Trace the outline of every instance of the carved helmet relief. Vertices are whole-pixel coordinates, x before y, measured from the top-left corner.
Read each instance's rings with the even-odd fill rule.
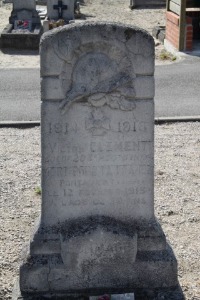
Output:
[[[94,107],[100,107],[106,105],[113,109],[131,110],[135,108],[135,103],[133,100],[135,99],[134,80],[135,76],[131,75],[130,66],[119,61],[110,58],[106,53],[98,52],[89,52],[79,57],[74,66],[71,79],[71,84],[68,91],[66,93],[66,98],[62,102],[61,109],[67,110],[70,105],[75,102],[81,102]]]

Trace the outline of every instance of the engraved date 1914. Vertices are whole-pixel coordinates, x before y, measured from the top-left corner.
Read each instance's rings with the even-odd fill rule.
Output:
[[[147,130],[147,123],[145,122],[136,122],[124,121],[120,121],[114,124],[111,123],[111,125],[110,130],[113,132],[118,132],[122,133],[135,132],[139,131],[140,132],[146,132]],[[56,122],[58,123],[48,123],[47,128],[47,133],[50,134],[67,134],[70,132],[76,133],[83,130],[83,128],[86,129],[85,126],[78,125],[76,122],[73,122],[73,124],[66,123],[62,123]]]

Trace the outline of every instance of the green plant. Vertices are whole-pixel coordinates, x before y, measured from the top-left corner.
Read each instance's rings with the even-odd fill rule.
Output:
[[[35,189],[35,194],[37,195],[41,195],[41,191],[42,192],[40,187],[37,186]]]
[[[161,60],[166,60],[175,61],[177,59],[176,56],[169,52],[165,50],[163,50],[162,52],[161,50],[160,57]]]

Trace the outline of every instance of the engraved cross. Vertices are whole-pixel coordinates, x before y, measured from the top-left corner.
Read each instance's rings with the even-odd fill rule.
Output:
[[[63,10],[66,10],[67,9],[67,5],[63,5],[63,4],[62,0],[58,0],[58,4],[57,5],[53,5],[53,8],[58,10],[58,18],[61,19],[62,19]]]

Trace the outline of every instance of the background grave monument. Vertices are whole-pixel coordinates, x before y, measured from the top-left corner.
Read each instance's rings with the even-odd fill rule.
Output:
[[[9,19],[9,23],[2,32],[1,37],[1,41],[2,47],[6,48],[33,49],[38,49],[39,45],[40,37],[42,33],[42,29],[40,17],[36,9],[36,4],[35,0],[13,0],[13,9],[11,15]]]
[[[47,16],[50,20],[52,19],[54,20],[63,19],[66,21],[73,20],[74,18],[74,0],[48,0],[47,3]]]
[[[40,18],[36,10],[36,1],[34,0],[13,0],[13,9],[11,13],[11,15],[9,19],[9,23],[13,25],[16,20],[31,20],[32,24],[41,24]]]
[[[178,288],[177,273],[177,262],[161,228],[154,215],[154,101],[154,45],[153,38],[141,29],[112,23],[86,23],[77,25],[73,24],[43,35],[41,44],[42,110],[41,122],[42,142],[42,206],[41,219],[31,242],[29,251],[20,268],[20,291],[24,298],[32,295],[34,300],[37,295],[64,297],[75,296],[79,298],[108,293],[125,293],[134,292],[136,299],[153,299],[160,293],[173,292]]]
[[[44,32],[57,27],[62,26],[71,22],[74,22],[75,14],[75,6],[77,5],[77,1],[75,0],[47,0],[47,18],[44,20],[43,25]]]

